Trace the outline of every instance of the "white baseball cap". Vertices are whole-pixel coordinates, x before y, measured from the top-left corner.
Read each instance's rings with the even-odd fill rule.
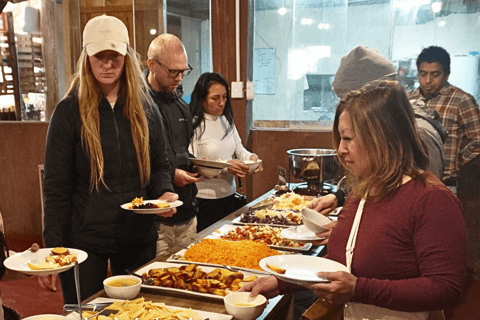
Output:
[[[127,46],[129,43],[128,31],[124,23],[119,19],[112,16],[102,15],[90,19],[85,26],[83,34],[83,44],[89,57],[105,50],[113,50],[125,56],[127,51]]]

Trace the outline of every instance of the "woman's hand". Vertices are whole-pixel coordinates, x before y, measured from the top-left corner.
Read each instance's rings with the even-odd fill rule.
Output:
[[[279,285],[279,280],[274,276],[270,276],[268,277],[262,277],[258,278],[252,282],[247,283],[239,289],[239,292],[251,292],[250,297],[254,297],[260,294],[264,295],[268,300],[280,294]]]
[[[339,305],[345,303],[349,301],[353,295],[356,282],[356,277],[349,273],[341,271],[342,272],[320,272],[317,274],[320,278],[331,281],[328,283],[303,283],[302,285],[308,289],[313,290],[314,294],[326,300],[330,303],[335,305]]]
[[[336,196],[333,194],[328,194],[328,195],[318,198],[312,201],[307,207],[316,211],[324,215],[326,215],[333,211],[333,210],[337,208],[338,204],[338,200]]]
[[[162,196],[157,199],[161,200],[165,200],[168,202],[173,202],[179,199],[178,195],[175,193],[169,192],[165,192]],[[177,211],[176,208],[172,208],[171,210],[165,212],[157,213],[157,215],[164,217],[170,217],[174,215]]]
[[[227,168],[229,173],[234,174],[235,176],[243,178],[244,177],[249,173],[249,169],[247,165],[245,165],[242,161],[235,159],[233,159],[228,161],[227,162],[233,165]]]
[[[55,291],[57,291],[57,285],[56,287],[57,279],[57,274],[52,274],[48,275],[40,275],[38,276],[38,280],[40,287],[50,290]],[[37,243],[33,243],[30,249],[32,252],[36,252],[40,249],[39,245]]]
[[[263,171],[263,164],[262,162],[253,173],[255,173]],[[250,158],[250,160],[257,162],[259,159],[254,155],[253,154]]]
[[[57,286],[56,286],[58,274],[50,274],[48,275],[38,275],[38,280],[40,287],[53,291],[57,292]]]
[[[333,221],[329,223],[324,225],[324,227],[330,229],[326,231],[321,233],[316,233],[315,235],[320,238],[325,238],[322,240],[312,241],[312,244],[318,246],[323,245],[327,245],[332,231],[336,226],[337,225],[337,221]]]

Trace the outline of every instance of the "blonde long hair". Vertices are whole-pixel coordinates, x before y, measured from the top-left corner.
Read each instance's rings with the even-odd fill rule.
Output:
[[[150,178],[150,165],[148,115],[153,104],[150,96],[145,78],[142,73],[139,61],[135,52],[128,45],[125,59],[124,70],[120,78],[120,88],[119,95],[124,99],[124,117],[130,121],[132,136],[136,152],[141,185],[146,186]],[[77,71],[68,90],[67,95],[78,92],[79,113],[82,123],[82,145],[90,160],[91,173],[90,180],[90,191],[99,190],[100,185],[107,187],[104,178],[104,159],[102,149],[100,133],[100,120],[98,107],[102,97],[102,93],[93,74],[88,60],[88,56],[84,47],[81,53],[78,63]]]
[[[418,133],[414,114],[403,87],[398,81],[390,80],[376,80],[366,85],[359,90],[350,92],[338,103],[333,128],[334,145],[338,151],[341,139],[338,128],[340,115],[344,112],[348,112],[357,139],[369,155],[371,162],[371,175],[362,179],[355,178],[347,169],[349,186],[354,189],[357,197],[362,197],[370,188],[375,188],[376,192],[374,199],[378,201],[402,184],[402,176],[406,175],[423,182],[425,180],[421,173],[426,170],[429,162],[428,153]],[[347,168],[343,159],[339,157],[341,163]]]

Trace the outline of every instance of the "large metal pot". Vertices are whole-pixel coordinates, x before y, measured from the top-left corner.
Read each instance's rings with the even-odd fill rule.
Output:
[[[332,149],[294,149],[286,151],[289,157],[289,170],[291,175],[297,180],[311,182],[315,181],[321,184],[325,181],[334,179],[338,177],[340,173],[340,167],[336,157],[336,152]]]

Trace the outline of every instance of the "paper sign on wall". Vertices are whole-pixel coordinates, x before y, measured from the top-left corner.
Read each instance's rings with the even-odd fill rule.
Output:
[[[263,49],[254,49],[254,68],[253,72],[254,76],[254,90],[256,95],[275,95],[275,49],[261,48]]]

